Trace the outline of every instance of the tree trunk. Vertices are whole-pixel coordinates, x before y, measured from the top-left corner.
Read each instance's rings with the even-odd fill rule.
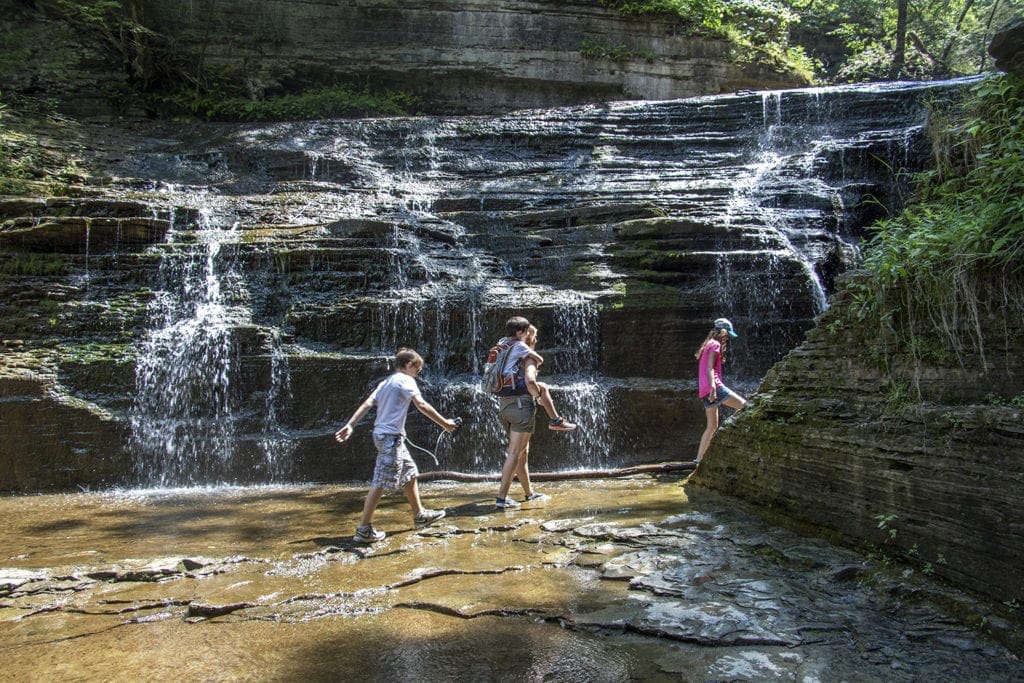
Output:
[[[995,0],[993,6],[986,23],[986,35],[991,39],[991,29],[992,23],[1000,3],[999,0]],[[981,57],[979,65],[979,72],[983,72],[986,68],[986,64],[988,55],[987,47],[987,43],[981,48]]]
[[[940,59],[943,65],[948,65],[951,52],[954,45],[957,39],[964,20],[974,4],[974,0],[966,0],[951,34],[946,45],[943,50]]]
[[[892,64],[891,77],[898,80],[903,74],[905,66],[906,39],[907,29],[908,0],[897,0],[897,22],[895,40],[895,45]]]

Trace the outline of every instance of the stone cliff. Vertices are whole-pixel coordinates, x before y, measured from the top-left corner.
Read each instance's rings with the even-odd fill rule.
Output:
[[[978,273],[972,285],[949,294],[972,313],[964,316],[944,314],[914,328],[907,321],[924,295],[912,288],[899,303],[886,308],[880,322],[868,324],[849,310],[867,288],[882,286],[866,275],[853,275],[836,292],[830,310],[818,320],[804,342],[769,372],[749,407],[729,419],[691,481],[756,503],[779,521],[833,535],[909,562],[925,573],[938,575],[1001,602],[1011,618],[1019,623],[1024,591],[1024,525],[1018,512],[1024,502],[1024,326],[1019,313],[1021,270],[1008,267]],[[1020,44],[1024,21],[1017,20],[997,33],[989,49],[999,66],[1019,78],[1023,75]],[[910,343],[896,343],[899,328],[918,330]],[[963,201],[955,182],[947,197]],[[1009,224],[1020,216],[1006,212]],[[997,234],[997,222],[988,229]]]
[[[346,480],[365,477],[373,445],[364,437],[340,451],[330,436],[387,369],[382,357],[399,345],[414,345],[429,359],[424,390],[439,409],[468,418],[455,447],[441,454],[447,469],[493,470],[502,447],[489,398],[476,391],[480,360],[511,313],[524,313],[540,325],[545,377],[564,413],[584,426],[573,436],[540,431],[530,460],[537,469],[596,467],[691,457],[703,416],[693,396],[693,349],[724,309],[744,332],[731,372],[749,389],[802,338],[859,234],[881,205],[898,209],[900,192],[891,170],[922,163],[925,102],[957,90],[956,85],[746,94],[652,103],[615,103],[486,117],[384,119],[239,126],[232,124],[88,125],[77,131],[91,176],[61,198],[0,200],[0,337],[4,344],[0,415],[8,440],[0,444],[0,488],[24,491],[130,483],[175,485],[216,481]],[[414,415],[411,439],[434,448],[436,429]]]
[[[779,518],[806,528],[839,534],[847,541],[898,556],[929,572],[1011,605],[1024,602],[1024,526],[1019,512],[1024,500],[1024,413],[1019,402],[1024,393],[1024,320],[1007,327],[1001,321],[987,328],[989,344],[984,357],[975,356],[962,365],[953,360],[914,359],[909,348],[882,351],[883,330],[870,340],[840,319],[848,294],[842,290],[804,342],[769,372],[748,410],[737,413],[723,429],[691,481],[755,503]]]
[[[131,30],[117,33],[90,23],[66,23],[60,9],[47,2],[24,3],[7,19],[6,34],[18,64],[0,77],[2,92],[57,98],[67,112],[96,115],[140,111],[131,93],[157,87],[174,72],[187,81],[218,83],[244,89],[252,98],[344,83],[400,91],[416,96],[419,111],[430,113],[492,113],[514,109],[628,99],[667,99],[752,89],[806,85],[805,78],[756,53],[740,54],[723,38],[706,35],[676,18],[641,18],[624,16],[594,0],[530,0],[525,2],[360,0],[342,3],[295,0],[192,2],[141,0],[133,5]]]

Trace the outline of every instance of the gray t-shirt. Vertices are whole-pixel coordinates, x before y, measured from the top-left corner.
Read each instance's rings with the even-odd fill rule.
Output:
[[[412,400],[421,393],[414,378],[402,372],[396,372],[379,383],[370,396],[374,401],[377,411],[373,432],[374,436],[392,434],[405,435],[405,424],[409,406]]]

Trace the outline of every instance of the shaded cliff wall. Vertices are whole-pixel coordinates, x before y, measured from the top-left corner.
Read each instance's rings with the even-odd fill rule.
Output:
[[[400,345],[415,345],[428,360],[423,390],[439,410],[468,418],[455,447],[442,455],[445,468],[495,471],[503,449],[490,397],[477,392],[479,362],[511,313],[523,313],[540,326],[544,379],[554,385],[560,410],[585,426],[570,436],[540,429],[530,461],[538,469],[606,466],[684,458],[693,453],[704,417],[694,392],[693,349],[724,309],[742,331],[729,372],[745,392],[804,335],[818,310],[820,289],[878,206],[900,207],[893,170],[924,163],[926,103],[962,89],[961,83],[759,93],[647,103],[615,103],[513,113],[503,116],[318,121],[259,125],[169,123],[79,126],[79,139],[88,141],[89,183],[68,189],[75,197],[0,199],[0,378],[31,378],[41,386],[35,394],[0,384],[0,424],[20,465],[0,487],[16,490],[109,484],[108,471],[81,456],[75,475],[49,479],[39,452],[88,453],[102,463],[132,452],[118,482],[155,484],[364,479],[374,451],[369,438],[354,439],[340,451],[331,434],[387,370],[384,357]],[[88,445],[61,440],[61,412],[33,409],[50,385],[123,428],[113,435],[101,418]],[[437,429],[415,412],[409,421],[413,441],[433,446]],[[275,457],[267,442],[291,449],[287,457]]]
[[[198,2],[190,12],[179,3],[144,1],[144,20],[176,37],[182,48],[193,53],[202,51],[207,62],[239,75],[256,91],[339,80],[374,84],[411,92],[423,101],[425,110],[443,113],[480,113],[621,99],[668,99],[758,87],[781,87],[801,84],[795,74],[775,73],[763,67],[737,64],[726,40],[690,35],[694,28],[672,19],[655,20],[624,16],[595,2],[550,0],[504,3],[482,0],[416,2],[368,0],[325,4],[289,0],[216,2],[207,10]],[[588,43],[624,54],[621,59],[583,57],[580,50]]]
[[[158,81],[176,71],[182,82],[239,86],[255,97],[344,83],[397,90],[417,96],[422,113],[492,113],[514,109],[625,99],[665,99],[749,89],[806,85],[805,78],[751,55],[736,55],[726,39],[704,36],[680,20],[626,17],[593,1],[530,0],[522,2],[361,0],[333,3],[298,0],[221,0],[217,1],[141,0],[132,4],[135,30],[117,35],[94,24],[82,28],[68,24],[49,2],[21,3],[3,30],[16,58],[0,79],[4,91],[58,98],[71,113],[103,114],[121,110],[139,112],[130,96],[133,88],[161,87]]]
[[[865,344],[863,334],[838,321],[847,294],[841,292],[803,344],[770,371],[748,410],[739,412],[721,431],[691,481],[756,503],[790,522],[839,534],[856,544],[874,545],[938,575],[1003,601],[1024,601],[1024,523],[1019,513],[1024,502],[1024,411],[1018,405],[1024,389],[1024,320],[1006,326],[1002,320],[988,327],[988,345],[984,360],[915,361],[905,348],[883,353],[879,344]]]

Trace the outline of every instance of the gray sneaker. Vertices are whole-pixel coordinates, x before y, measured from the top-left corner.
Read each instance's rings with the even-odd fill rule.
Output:
[[[414,516],[414,522],[417,527],[427,526],[445,517],[447,513],[443,510],[433,510],[423,509],[419,514]]]
[[[529,496],[524,499],[524,503],[534,503],[539,504],[544,503],[550,500],[550,496],[544,493],[534,492]]]
[[[377,542],[383,540],[386,536],[385,532],[374,530],[372,526],[358,526],[353,540],[358,543],[365,543],[367,544]]]
[[[510,498],[506,497],[507,498],[497,498],[496,500],[495,507],[499,509],[513,509],[521,507],[520,503]]]

